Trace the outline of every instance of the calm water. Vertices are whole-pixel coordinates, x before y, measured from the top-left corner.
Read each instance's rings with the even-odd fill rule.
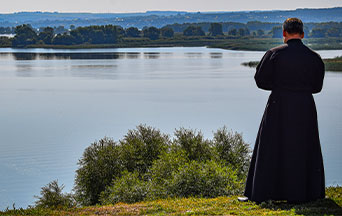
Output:
[[[142,122],[158,128],[163,132],[172,134],[175,128],[184,127],[201,129],[206,137],[211,138],[213,131],[225,125],[229,128],[243,133],[245,140],[253,145],[269,92],[257,89],[253,79],[254,69],[241,66],[242,61],[260,60],[264,52],[229,51],[218,49],[196,48],[142,48],[136,49],[47,50],[43,49],[0,49],[0,179],[0,210],[15,203],[17,207],[25,207],[34,202],[33,195],[38,195],[42,186],[55,179],[66,185],[66,191],[70,191],[73,186],[74,172],[84,149],[94,141],[108,136],[118,140],[129,130]],[[340,156],[342,152],[342,99],[342,73],[327,72],[323,92],[315,96],[317,106],[322,148],[325,164],[327,185],[342,184],[342,160]],[[324,58],[342,55],[342,50],[337,51],[319,51]]]

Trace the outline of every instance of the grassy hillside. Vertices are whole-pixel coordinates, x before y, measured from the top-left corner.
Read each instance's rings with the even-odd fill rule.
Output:
[[[63,209],[57,210],[33,208],[24,210],[23,209],[15,210],[8,210],[4,212],[0,212],[0,215],[51,215],[62,216],[71,215],[75,216],[88,215],[304,215],[308,216],[329,215],[342,215],[342,187],[339,186],[335,187],[330,187],[326,189],[326,199],[304,204],[288,204],[284,202],[269,202],[258,205],[252,202],[247,202],[243,203],[237,201],[237,196],[212,198],[210,199],[201,198],[175,199],[168,199],[143,202],[132,204],[119,203],[115,205],[99,206],[93,206],[81,208]]]

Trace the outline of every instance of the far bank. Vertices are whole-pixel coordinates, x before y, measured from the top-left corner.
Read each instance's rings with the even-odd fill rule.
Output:
[[[142,48],[165,47],[201,47],[205,46],[211,48],[218,48],[230,50],[253,51],[265,51],[273,47],[283,44],[282,38],[255,38],[251,37],[239,38],[227,37],[197,36],[187,37],[179,36],[172,38],[162,38],[154,40],[147,38],[124,38],[116,43],[98,44],[85,43],[81,44],[60,45],[50,44],[34,44],[18,47],[14,47],[9,43],[0,43],[0,47],[7,48],[11,47],[16,48],[42,48],[65,49],[79,49],[102,48]],[[336,38],[309,38],[303,39],[304,44],[315,50],[337,50],[342,49],[342,37]]]

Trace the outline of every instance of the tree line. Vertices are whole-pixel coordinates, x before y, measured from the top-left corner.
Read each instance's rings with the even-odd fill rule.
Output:
[[[93,44],[116,44],[121,42],[123,38],[146,38],[152,40],[174,38],[176,35],[186,37],[193,37],[191,36],[202,37],[206,36],[215,37],[222,37],[227,36],[235,38],[247,37],[278,38],[282,38],[282,29],[281,25],[273,26],[269,32],[262,29],[257,29],[251,30],[238,24],[238,28],[225,29],[222,23],[209,23],[208,33],[203,29],[201,24],[181,24],[182,28],[181,29],[180,24],[168,25],[161,28],[153,27],[145,27],[141,30],[135,27],[124,28],[120,26],[112,25],[77,27],[77,28],[71,24],[70,29],[66,29],[62,26],[56,27],[46,27],[35,30],[31,25],[27,24],[20,25],[14,28],[14,31],[15,36],[12,38],[0,37],[0,46],[24,47],[35,44],[42,45],[70,45]],[[307,27],[305,30],[306,37],[316,38],[329,37],[342,37],[342,29],[338,23],[328,24],[323,23],[314,28],[310,32]],[[0,29],[1,30],[6,33],[13,31],[10,27]],[[182,33],[177,33],[174,28],[178,30],[183,29]]]

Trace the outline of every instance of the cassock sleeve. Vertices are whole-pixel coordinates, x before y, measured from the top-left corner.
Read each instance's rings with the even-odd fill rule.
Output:
[[[254,78],[259,89],[260,88],[266,90],[272,90],[273,86],[273,62],[271,58],[273,52],[269,50],[269,51],[266,52],[262,59],[259,63],[256,68],[256,72]]]
[[[325,67],[324,63],[321,58],[322,57],[318,56],[318,59],[316,67],[314,68],[315,72],[314,76],[314,80],[312,92],[313,94],[318,93],[322,90],[324,77],[325,73]]]

